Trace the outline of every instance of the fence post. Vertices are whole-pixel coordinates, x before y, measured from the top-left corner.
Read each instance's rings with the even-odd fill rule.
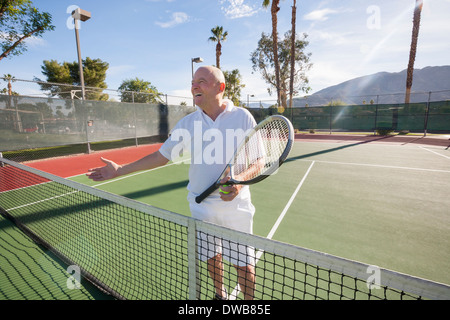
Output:
[[[379,95],[377,95],[376,102],[375,118],[374,121],[374,135],[376,135],[377,129],[377,123],[378,109]]]
[[[432,92],[430,91],[428,95],[428,99],[426,107],[425,119],[424,124],[424,137],[426,136],[427,132],[428,121],[430,105],[431,94]]]
[[[332,115],[333,107],[331,103],[330,108],[330,114],[329,129],[329,133],[331,136],[332,132],[332,122],[333,120]]]
[[[294,123],[294,118],[293,111],[293,107],[291,107],[290,110],[290,120],[293,125]]]
[[[93,124],[94,123],[90,120],[89,119],[89,114],[88,109],[86,105],[86,100],[81,100],[82,102],[83,107],[82,110],[84,111],[85,119],[85,125],[84,123],[86,130],[86,136],[87,150],[87,154],[91,154],[92,153],[90,141],[89,132],[90,128]]]
[[[139,144],[138,142],[137,125],[138,127],[137,114],[137,105],[133,103],[134,119],[134,129],[135,141],[135,145],[137,148]]]
[[[135,139],[135,144],[136,148],[138,145],[137,128],[137,118],[136,105],[134,99],[134,93],[133,91],[131,92],[132,96],[132,102],[134,109],[134,123],[135,131],[134,129]]]

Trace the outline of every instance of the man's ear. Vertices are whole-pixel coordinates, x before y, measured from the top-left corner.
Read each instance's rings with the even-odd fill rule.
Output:
[[[225,88],[225,83],[221,82],[223,83],[220,83],[220,92],[224,92]]]

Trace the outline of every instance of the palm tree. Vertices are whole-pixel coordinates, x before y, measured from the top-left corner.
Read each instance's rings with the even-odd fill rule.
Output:
[[[211,36],[208,40],[210,41],[217,42],[216,47],[216,67],[220,69],[220,57],[222,53],[221,50],[222,46],[221,42],[226,40],[228,33],[227,31],[224,32],[222,26],[215,26],[217,27],[211,29],[213,36]]]
[[[277,29],[277,14],[280,9],[278,5],[279,5],[280,0],[272,0],[271,10],[272,22],[272,28],[273,50],[274,60],[275,72],[275,76],[277,91],[277,102],[280,106],[281,95],[280,80],[280,69],[278,57],[278,39],[277,34],[278,36]],[[270,4],[270,0],[263,0],[263,7],[267,8]]]
[[[3,78],[6,83],[7,80],[8,84],[8,95],[11,96],[13,95],[12,90],[12,86],[13,85],[10,83],[15,81],[15,77],[11,76],[13,75],[8,74],[4,74]]]
[[[413,73],[416,54],[416,51],[418,39],[420,25],[421,13],[423,5],[423,0],[415,0],[415,7],[413,21],[412,37],[410,50],[409,61],[407,71],[406,89],[405,100],[405,104],[408,104],[410,101],[410,96],[413,79]]]
[[[293,0],[292,13],[292,17],[291,22],[292,26],[291,37],[291,63],[290,84],[290,95],[289,108],[292,108],[294,87],[293,89],[294,84],[295,64],[295,45],[296,29],[295,31],[296,25],[296,0]]]
[[[15,77],[10,74],[4,74],[3,79],[6,82],[8,82],[7,89],[7,93],[9,97],[8,96],[7,108],[12,108],[12,96],[14,95],[18,95],[17,93],[12,91],[12,86],[11,82],[15,82],[16,81]],[[6,89],[3,90],[6,91]],[[17,115],[18,117],[18,114]]]

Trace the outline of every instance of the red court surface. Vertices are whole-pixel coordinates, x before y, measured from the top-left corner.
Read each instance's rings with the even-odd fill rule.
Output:
[[[60,157],[26,163],[25,165],[65,178],[85,173],[87,173],[88,169],[105,165],[100,159],[102,157],[120,164],[128,163],[139,159],[159,149],[162,144],[152,144],[150,145],[136,146],[118,149],[102,151],[95,151],[89,154],[82,154],[64,157]]]

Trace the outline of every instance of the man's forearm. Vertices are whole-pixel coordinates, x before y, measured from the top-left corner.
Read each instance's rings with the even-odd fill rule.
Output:
[[[261,171],[263,171],[265,163],[264,158],[259,158],[256,162],[251,165],[244,171],[240,173],[237,176],[233,177],[237,180],[242,181],[247,181],[252,179],[259,175],[260,175]]]
[[[165,165],[169,160],[163,156],[159,151],[157,151],[133,162],[123,165],[119,167],[117,172],[119,176],[129,174],[137,171],[148,170]]]

